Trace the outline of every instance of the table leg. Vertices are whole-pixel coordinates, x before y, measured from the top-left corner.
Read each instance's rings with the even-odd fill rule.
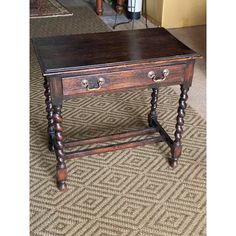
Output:
[[[50,151],[54,151],[54,144],[55,132],[53,122],[53,109],[52,104],[51,93],[50,89],[49,84],[46,77],[44,79],[45,97],[47,98],[45,99],[46,107],[47,116],[48,124],[47,130],[49,139],[48,147]]]
[[[117,0],[116,9],[116,10],[118,14],[122,14],[124,9],[125,0]]]
[[[99,16],[103,15],[103,0],[96,0],[96,12],[98,16],[99,14]]]
[[[176,130],[174,135],[175,137],[175,139],[171,149],[171,153],[172,157],[170,159],[170,164],[172,168],[175,168],[177,166],[178,160],[181,154],[182,150],[181,140],[183,131],[184,120],[185,114],[185,110],[187,105],[186,100],[187,102],[188,97],[187,93],[189,89],[189,87],[184,87],[182,84],[181,86],[181,92],[179,102],[178,113],[177,117]]]
[[[61,124],[63,121],[61,114],[61,110],[62,106],[60,105],[56,105],[52,107],[54,111],[53,116],[54,125],[55,133],[55,151],[57,159],[57,166],[56,171],[57,185],[60,191],[65,191],[67,187],[66,186],[67,170],[65,162],[65,156],[64,149],[63,138],[62,133],[63,129],[61,125]]]
[[[148,122],[150,127],[156,127],[153,125],[153,121],[157,121],[157,116],[156,112],[157,106],[158,97],[159,89],[157,88],[152,88],[151,100],[150,104],[151,102],[151,109],[149,114],[148,115]]]

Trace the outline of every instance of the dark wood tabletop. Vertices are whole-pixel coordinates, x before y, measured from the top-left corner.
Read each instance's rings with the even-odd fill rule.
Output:
[[[40,63],[43,74],[58,73],[70,70],[76,70],[95,67],[104,67],[104,64],[112,66],[116,66],[122,64],[128,64],[145,61],[156,61],[168,58],[180,59],[187,58],[192,59],[200,56],[178,40],[173,36],[164,28],[153,28],[151,29],[145,29],[130,31],[122,31],[84,34],[38,38],[34,38],[32,39],[34,47]]]
[[[169,165],[175,169],[182,151],[182,145],[181,141],[182,137],[186,105],[187,105],[188,91],[192,83],[195,59],[201,56],[192,50],[178,40],[163,28],[154,28],[131,31],[122,31],[74,35],[50,37],[46,38],[36,38],[32,39],[44,77],[45,99],[47,115],[48,125],[49,150],[55,152],[57,160],[56,169],[57,187],[62,191],[66,190],[67,169],[65,161],[90,155],[97,154],[156,143],[164,141],[170,148]],[[63,129],[62,124],[63,120],[62,115],[62,110],[63,102],[81,96],[93,95],[133,89],[146,89],[152,87],[151,100],[151,108],[147,118],[149,127],[141,130],[133,131],[88,139],[76,140],[64,142],[62,133]],[[175,128],[174,139],[172,139],[158,121],[157,112],[156,114],[159,88],[163,86],[172,86],[174,85],[180,85],[180,95]],[[160,136],[118,143],[94,148],[71,150],[73,147],[90,144],[97,144],[154,133],[158,132]]]

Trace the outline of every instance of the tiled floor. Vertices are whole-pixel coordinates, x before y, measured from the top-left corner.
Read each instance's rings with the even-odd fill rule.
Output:
[[[202,117],[202,118],[206,119],[206,26],[192,26],[194,27],[189,27],[173,29],[168,29],[171,33],[181,41],[194,50],[204,56],[203,60],[198,60],[195,65],[195,69],[193,83],[192,87],[190,87],[188,104],[194,108]],[[104,9],[103,16],[100,17],[111,29],[116,31],[123,30],[132,30],[132,22],[128,24],[124,24],[117,26],[114,30],[113,27],[115,20],[115,12],[105,1],[103,5]],[[96,0],[59,0],[66,6],[77,6],[86,5],[90,7],[95,11],[95,4]],[[143,18],[140,20],[135,20],[133,25],[133,29],[138,29],[145,28],[145,21]],[[127,18],[123,15],[117,17],[117,22],[122,22],[127,21]],[[157,26],[148,21],[148,28],[157,27]],[[179,94],[179,87],[173,86],[173,89]]]

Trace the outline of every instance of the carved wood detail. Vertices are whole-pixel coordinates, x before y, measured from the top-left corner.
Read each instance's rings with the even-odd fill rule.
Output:
[[[55,106],[57,105],[53,106],[54,113],[53,114],[54,127],[55,131],[55,151],[57,159],[57,168],[56,166],[57,172],[56,176],[57,178],[57,185],[60,191],[65,191],[67,187],[65,182],[67,178],[67,170],[65,162],[65,156],[64,149],[63,138],[62,134],[63,128],[61,124],[63,121],[63,119],[61,115],[61,110],[62,106]]]
[[[151,100],[150,104],[151,102],[151,108],[150,112],[148,116],[148,122],[150,127],[156,127],[155,124],[153,124],[153,121],[156,121],[155,123],[157,123],[157,117],[156,111],[157,107],[158,96],[159,90],[158,88],[152,88]]]
[[[53,122],[53,108],[52,103],[51,92],[49,84],[46,77],[44,79],[44,86],[45,90],[44,94],[45,96],[45,100],[47,116],[46,115],[48,122],[48,126],[47,128],[49,139],[48,147],[50,151],[54,151],[54,144],[55,132]]]
[[[177,163],[182,151],[182,145],[181,141],[183,132],[184,119],[185,115],[185,110],[187,106],[186,100],[187,102],[188,97],[187,92],[188,94],[189,87],[184,87],[182,84],[181,86],[181,92],[179,102],[178,112],[177,119],[176,128],[174,136],[175,137],[173,145],[171,149],[172,156],[170,160],[170,164],[172,168],[175,168],[177,165]]]

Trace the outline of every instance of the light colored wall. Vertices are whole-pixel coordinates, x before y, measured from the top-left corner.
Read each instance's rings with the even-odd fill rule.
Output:
[[[167,28],[173,28],[184,27],[189,26],[202,25],[206,24],[206,0],[147,0],[147,11],[148,19],[157,25],[160,25]]]
[[[163,0],[146,0],[147,7],[147,11],[148,19],[153,23],[159,26],[160,24],[161,26],[162,18],[162,12],[163,4]]]
[[[168,28],[174,28],[190,26],[207,24],[206,23],[206,0],[164,0],[162,18],[162,26]]]

